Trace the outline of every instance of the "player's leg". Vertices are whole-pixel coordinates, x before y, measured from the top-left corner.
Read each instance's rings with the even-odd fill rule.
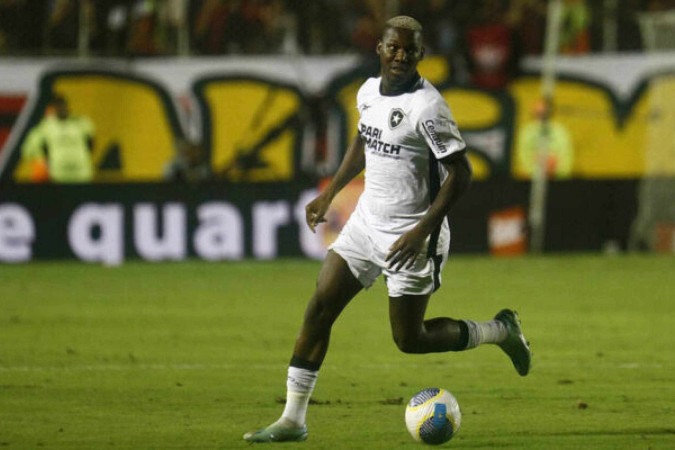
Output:
[[[333,324],[350,301],[363,287],[362,283],[354,277],[344,259],[333,251],[329,251],[320,271],[315,291],[306,308],[303,323],[295,344],[293,355],[288,370],[286,404],[280,419],[264,429],[244,435],[244,439],[254,442],[297,441],[307,439],[307,428],[305,423],[307,407],[317,379],[319,370],[327,351]]]
[[[531,361],[532,353],[529,346],[529,342],[525,338],[521,329],[519,316],[515,311],[508,309],[503,309],[495,315],[494,321],[503,324],[507,331],[506,337],[496,343],[510,358],[519,375],[524,376],[528,374],[531,366]]]
[[[320,366],[327,351],[333,324],[347,305],[363,288],[362,283],[354,276],[345,260],[335,252],[329,251],[319,274],[316,289],[306,308],[302,326],[294,348],[294,357],[308,362],[313,365]]]
[[[520,323],[517,313],[508,309],[501,310],[493,320],[482,322],[467,320],[458,320],[445,317],[439,317],[425,320],[424,317],[430,295],[403,295],[396,297],[390,297],[390,320],[393,338],[400,350],[407,353],[423,353],[468,350],[482,344],[496,344],[509,356],[519,374],[524,377],[529,371],[531,363],[531,351],[520,327]]]
[[[412,353],[421,353],[468,350],[483,344],[497,344],[509,357],[521,377],[528,374],[531,363],[531,354],[528,343],[522,333],[518,316],[514,311],[507,309],[502,310],[490,321],[480,322],[469,320],[460,320],[444,317],[424,319],[430,295],[441,287],[441,274],[448,255],[439,255],[428,258],[417,259],[413,267],[398,271],[394,271],[388,268],[384,270],[390,299],[390,321],[394,340],[402,351]]]
[[[287,394],[286,404],[282,417],[286,422],[301,426],[305,425],[307,407],[320,369],[328,349],[333,324],[347,305],[363,288],[361,282],[355,278],[345,260],[335,252],[329,251],[319,274],[316,289],[306,308],[303,323],[296,341],[288,371]]]
[[[426,320],[424,319],[430,295],[403,295],[389,298],[389,315],[393,339],[400,350],[406,353],[426,353],[465,350],[468,340],[468,331],[465,322],[445,317],[439,317]]]

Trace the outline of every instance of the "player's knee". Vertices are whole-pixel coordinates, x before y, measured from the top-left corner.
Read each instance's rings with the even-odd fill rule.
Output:
[[[317,299],[313,299],[310,303],[305,314],[305,323],[313,328],[323,329],[331,327],[336,318],[336,314],[332,310],[326,303]]]
[[[401,352],[409,354],[420,353],[419,337],[418,335],[402,334],[394,334],[393,338],[396,345]]]

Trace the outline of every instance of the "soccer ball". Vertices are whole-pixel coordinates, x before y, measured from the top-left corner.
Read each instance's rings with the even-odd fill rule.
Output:
[[[441,388],[427,388],[414,395],[407,405],[405,413],[405,420],[407,428],[414,440],[429,444],[438,445],[449,441],[459,430],[461,422],[461,414],[458,402],[450,392]]]

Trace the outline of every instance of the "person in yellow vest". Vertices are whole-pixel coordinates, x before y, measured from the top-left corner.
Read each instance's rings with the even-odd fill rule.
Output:
[[[543,150],[541,146],[546,146],[546,160],[545,167],[547,176],[551,178],[563,179],[571,177],[573,171],[574,151],[573,142],[569,132],[564,125],[552,119],[552,105],[550,101],[540,99],[533,109],[533,120],[524,125],[517,139],[516,154],[516,174],[528,178],[534,173],[535,167],[538,162],[538,155]]]
[[[94,170],[92,159],[92,154],[95,128],[92,121],[88,117],[71,115],[67,100],[62,96],[58,95],[53,98],[50,109],[44,119],[30,131],[22,147],[22,157],[33,164],[33,181],[46,181],[45,178],[54,183],[85,183],[93,180]]]
[[[562,17],[560,35],[559,51],[563,54],[568,55],[572,55],[587,54],[591,52],[591,40],[590,29],[592,22],[591,10],[587,0],[564,0],[561,13]]]

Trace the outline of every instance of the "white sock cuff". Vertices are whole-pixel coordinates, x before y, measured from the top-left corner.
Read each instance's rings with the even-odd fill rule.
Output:
[[[469,320],[464,320],[467,326],[468,332],[468,336],[467,345],[465,349],[471,349],[476,347],[480,344],[482,339],[480,329],[477,322]]]
[[[468,320],[464,320],[468,328],[468,341],[466,349],[474,348],[482,344],[494,344],[502,342],[507,337],[508,331],[503,323],[495,320],[484,322],[477,322]]]
[[[313,371],[296,367],[289,366],[288,370],[287,385],[288,392],[310,393],[312,392],[316,383],[318,376],[318,371]]]

